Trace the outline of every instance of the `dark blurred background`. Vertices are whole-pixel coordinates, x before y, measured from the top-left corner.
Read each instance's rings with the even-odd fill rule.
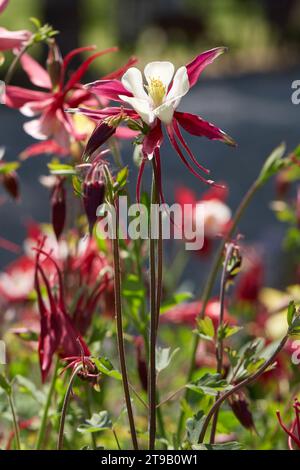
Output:
[[[214,179],[228,182],[230,189],[230,204],[233,209],[256,175],[268,153],[282,141],[286,141],[290,150],[300,142],[299,108],[291,103],[291,82],[300,78],[299,58],[300,54],[300,0],[82,0],[11,0],[9,7],[0,19],[2,25],[11,29],[30,28],[29,17],[36,17],[62,31],[58,41],[64,53],[79,45],[96,44],[100,50],[118,44],[121,52],[95,62],[86,80],[96,79],[127,60],[129,54],[138,55],[140,66],[152,60],[170,60],[178,66],[184,64],[201,51],[218,46],[228,46],[230,51],[206,69],[199,83],[181,103],[181,108],[196,113],[213,122],[233,136],[238,143],[238,148],[233,150],[221,144],[193,138],[189,141],[198,158],[211,169]],[[10,202],[0,207],[0,234],[21,244],[25,232],[24,223],[31,217],[42,222],[49,221],[48,194],[37,181],[38,175],[47,173],[45,157],[39,157],[24,163],[20,171],[22,190],[22,202],[16,207]],[[279,269],[279,251],[284,228],[276,222],[268,204],[275,194],[271,182],[256,197],[240,227],[248,242],[263,245],[269,268],[269,281],[280,284],[283,272]],[[7,158],[13,159],[32,141],[22,130],[23,117],[16,111],[6,109],[2,106],[0,110],[0,143],[7,148]],[[200,196],[205,188],[191,175],[182,169],[180,161],[166,144],[163,151],[164,181],[168,200],[172,202],[176,185],[184,184],[194,189]],[[130,163],[132,152],[131,144],[123,144],[124,160]],[[3,267],[14,256],[1,250],[0,263]],[[31,52],[38,58],[44,57],[44,50],[37,48]],[[15,79],[19,84],[25,83],[23,74],[19,73]],[[133,175],[130,180],[135,184]]]

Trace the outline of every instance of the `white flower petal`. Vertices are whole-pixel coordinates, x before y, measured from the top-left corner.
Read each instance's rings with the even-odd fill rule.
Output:
[[[134,97],[141,99],[147,99],[147,94],[144,88],[142,74],[140,70],[134,67],[130,67],[123,76],[121,80],[122,83],[124,87],[134,95]]]
[[[174,104],[174,108],[175,110],[178,105],[180,100],[184,95],[186,95],[190,88],[188,76],[186,67],[182,65],[177,71],[174,77],[173,81],[172,86],[166,98],[166,102],[173,102]]]
[[[139,99],[135,97],[129,97],[124,95],[120,95],[120,99],[130,104],[137,113],[141,116],[142,120],[148,124],[150,124],[154,121],[155,117],[155,116],[151,108],[150,103],[148,99],[148,96],[146,94],[147,99]]]
[[[160,120],[166,124],[169,124],[172,120],[174,112],[180,102],[180,99],[188,92],[190,87],[186,67],[182,65],[177,71],[174,77],[171,89],[167,95],[163,104],[156,108],[153,112]]]
[[[172,120],[175,108],[174,107],[174,102],[167,102],[153,110],[153,112],[157,118],[158,118],[164,123],[169,125]]]
[[[144,74],[149,85],[150,84],[151,79],[160,79],[163,84],[167,90],[170,83],[174,74],[174,66],[171,62],[163,61],[152,62],[147,64],[144,70]]]

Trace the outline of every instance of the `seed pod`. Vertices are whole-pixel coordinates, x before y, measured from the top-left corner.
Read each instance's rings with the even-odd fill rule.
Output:
[[[83,183],[83,200],[85,212],[88,220],[90,234],[92,234],[93,228],[97,220],[97,210],[100,205],[104,202],[105,192],[105,185],[101,167],[98,163],[95,167],[93,167],[86,177]]]
[[[19,182],[17,174],[15,171],[11,171],[13,172],[6,173],[2,175],[2,182],[4,187],[11,197],[16,200],[19,199]]]
[[[51,201],[51,217],[53,229],[56,236],[57,240],[59,240],[64,228],[66,216],[66,198],[65,189],[63,185],[65,180],[59,179],[55,185],[52,192]]]
[[[229,403],[234,414],[238,420],[244,428],[249,429],[255,430],[255,427],[252,414],[249,408],[248,402],[245,396],[242,392],[240,392],[230,397]]]

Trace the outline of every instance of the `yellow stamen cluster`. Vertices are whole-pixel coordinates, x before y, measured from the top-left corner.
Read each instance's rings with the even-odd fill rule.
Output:
[[[160,79],[151,78],[149,86],[147,87],[149,95],[152,99],[154,106],[157,107],[161,105],[165,96],[166,92],[166,89],[164,85]]]

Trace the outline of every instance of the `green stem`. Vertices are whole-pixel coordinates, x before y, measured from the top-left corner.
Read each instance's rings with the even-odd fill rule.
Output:
[[[65,420],[68,406],[72,389],[73,383],[75,379],[78,372],[83,368],[83,364],[80,364],[73,370],[67,389],[64,399],[63,404],[60,421],[58,439],[57,446],[57,450],[62,450],[63,446],[64,432]]]
[[[91,418],[92,414],[91,401],[91,389],[89,386],[87,389],[86,404],[87,412],[89,416],[87,417]],[[96,450],[97,448],[97,442],[95,433],[91,433],[91,441],[93,450]]]
[[[16,446],[16,450],[21,450],[20,437],[19,427],[18,425],[16,413],[13,398],[12,393],[8,393],[8,400],[11,411],[13,421],[14,433],[15,442]]]
[[[119,224],[118,207],[116,207],[116,226],[115,228],[116,232],[113,238],[114,275],[115,301],[116,317],[117,337],[119,356],[123,387],[131,434],[132,442],[134,449],[138,451],[138,444],[134,420],[131,401],[128,378],[124,343],[123,330],[122,310],[121,289],[121,275],[120,264],[119,241]]]
[[[57,356],[55,367],[53,373],[52,379],[48,393],[43,413],[42,420],[41,422],[36,445],[36,450],[40,450],[41,446],[42,446],[46,430],[49,410],[51,404],[53,393],[54,393],[57,376],[59,364],[59,359]]]
[[[7,86],[10,82],[12,78],[16,68],[21,58],[26,52],[30,46],[30,45],[27,44],[21,49],[18,55],[16,55],[9,68],[5,76],[5,77],[4,81]]]
[[[157,299],[156,286],[156,277],[155,254],[155,241],[152,235],[152,226],[151,219],[154,215],[150,208],[150,222],[149,227],[150,249],[150,321],[149,344],[150,348],[149,361],[149,382],[148,386],[149,398],[149,450],[155,450],[156,423],[156,348],[157,314],[157,308],[156,303]],[[155,179],[155,174],[153,169],[152,187],[151,206],[156,203],[157,199]]]
[[[220,292],[220,313],[219,317],[218,332],[223,326],[224,320],[225,297],[227,278],[227,272],[228,264],[231,258],[234,246],[232,243],[231,243],[226,246],[226,254],[222,274]],[[216,356],[217,364],[217,373],[222,375],[223,363],[224,343],[222,335],[217,334]],[[211,444],[214,444],[217,425],[218,419],[218,409],[214,415],[212,426],[210,441]],[[219,392],[216,397],[216,402],[220,396]]]
[[[204,317],[207,304],[209,299],[220,267],[224,249],[226,243],[232,237],[243,214],[257,190],[261,187],[262,183],[258,178],[251,186],[243,198],[235,213],[230,229],[227,233],[226,237],[223,238],[218,249],[206,282],[201,300],[202,304],[201,307],[201,311],[199,315],[200,319]],[[200,339],[199,336],[195,335],[192,351],[191,360],[187,376],[187,384],[191,381],[196,365],[196,355]],[[184,411],[182,410],[180,414],[177,435],[179,442],[182,434],[184,420]],[[188,395],[189,395],[187,390],[184,398],[187,399]]]
[[[205,421],[203,425],[199,439],[199,443],[203,443],[205,436],[207,430],[211,419],[220,407],[224,401],[244,387],[249,385],[254,382],[271,366],[275,359],[277,355],[283,348],[285,344],[288,339],[288,334],[282,340],[270,358],[259,368],[257,372],[242,381],[229,390],[219,397],[210,410],[206,417]]]

